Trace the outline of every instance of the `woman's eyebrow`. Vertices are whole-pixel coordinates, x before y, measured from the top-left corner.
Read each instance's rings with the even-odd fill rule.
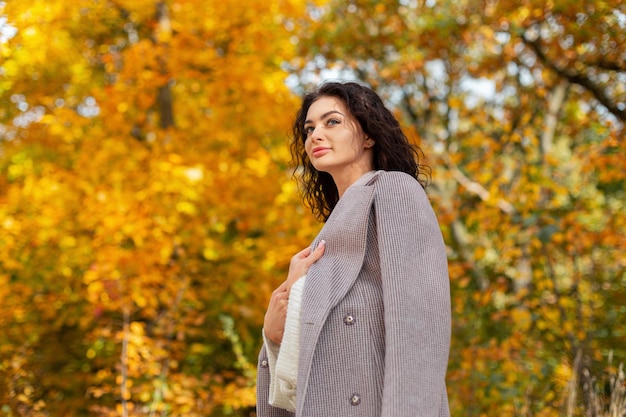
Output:
[[[331,114],[336,113],[340,115],[345,117],[342,113],[336,110],[331,110],[321,115],[320,119],[324,119],[325,118]],[[312,120],[307,120],[303,123],[306,124],[313,123]]]

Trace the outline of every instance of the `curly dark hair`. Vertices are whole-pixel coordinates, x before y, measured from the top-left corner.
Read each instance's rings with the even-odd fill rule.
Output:
[[[411,144],[393,114],[385,106],[382,100],[372,89],[354,82],[328,82],[323,84],[315,91],[305,95],[292,127],[291,149],[292,163],[299,168],[294,174],[299,183],[304,202],[318,219],[326,222],[339,199],[338,190],[330,174],[316,170],[306,154],[305,147],[306,134],[304,125],[309,108],[319,97],[330,96],[338,98],[344,102],[352,115],[357,120],[366,136],[375,140],[373,160],[374,169],[380,170],[404,172],[414,177],[425,189],[430,179],[430,168],[420,163],[420,158],[423,154],[420,148]]]

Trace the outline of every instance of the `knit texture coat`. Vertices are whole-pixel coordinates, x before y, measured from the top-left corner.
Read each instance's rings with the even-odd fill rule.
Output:
[[[449,417],[445,379],[450,345],[451,309],[446,250],[435,214],[423,189],[415,179],[405,173],[378,171],[361,178],[346,191],[311,246],[315,248],[322,239],[326,241],[325,253],[308,271],[302,297],[295,413],[268,404],[270,377],[266,349],[262,347],[259,357],[257,388],[257,416],[262,417],[416,417]]]

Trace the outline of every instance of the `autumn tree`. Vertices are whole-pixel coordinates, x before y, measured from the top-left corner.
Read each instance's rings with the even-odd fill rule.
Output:
[[[434,175],[430,191],[449,247],[454,313],[453,346],[449,376],[451,404],[454,415],[526,415],[547,416],[580,413],[589,397],[578,396],[586,372],[601,373],[611,351],[616,364],[626,359],[626,336],[622,324],[626,316],[626,207],[625,203],[626,143],[623,138],[626,115],[626,8],[621,1],[469,1],[334,1],[313,11],[316,19],[301,29],[299,57],[290,63],[305,85],[327,78],[353,78],[371,85],[386,97],[423,148]]]
[[[9,416],[68,415],[226,415],[242,413],[254,403],[254,369],[264,308],[271,291],[281,280],[291,255],[302,248],[318,226],[301,213],[287,162],[286,134],[297,99],[285,85],[286,72],[281,66],[296,54],[293,39],[297,19],[306,12],[302,1],[76,0],[72,1],[12,0],[0,4],[3,18],[0,69],[0,414]]]
[[[354,78],[370,84],[386,98],[421,145],[435,174],[429,192],[439,216],[449,250],[454,312],[454,340],[448,379],[453,415],[575,415],[583,405],[598,404],[586,375],[599,373],[611,351],[614,365],[625,360],[625,261],[624,146],[626,11],[618,0],[575,2],[333,0],[326,4],[300,1],[94,0],[11,0],[0,4],[0,380],[0,412],[4,415],[248,415],[253,401],[254,364],[263,312],[270,290],[281,281],[290,256],[308,243],[320,227],[299,204],[290,174],[285,138],[298,100],[285,83],[299,91],[325,78]]]

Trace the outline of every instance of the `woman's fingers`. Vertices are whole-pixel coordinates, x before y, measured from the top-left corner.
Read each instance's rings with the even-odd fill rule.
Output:
[[[286,281],[287,287],[287,293],[291,288],[291,287],[298,279],[307,274],[308,270],[312,264],[321,258],[325,250],[325,241],[322,240],[313,252],[310,248],[305,248],[294,256],[291,261],[289,271],[288,277]]]
[[[284,330],[288,301],[288,295],[286,290],[280,287],[285,287],[285,283],[282,283],[272,294],[264,320],[264,331],[267,338],[276,344],[280,344]]]
[[[264,320],[264,331],[267,337],[275,343],[281,344],[285,323],[288,304],[289,293],[292,286],[299,278],[307,274],[309,267],[323,256],[325,249],[325,241],[322,240],[313,251],[308,247],[294,255],[291,260],[288,278],[273,291]]]
[[[314,251],[307,257],[308,265],[309,267],[318,260],[319,260],[324,253],[325,249],[325,244],[327,243],[323,240],[322,239]]]
[[[303,264],[307,269],[323,255],[325,248],[326,242],[322,239],[314,251],[311,252],[311,247],[306,248],[294,256],[291,263],[296,265]]]
[[[272,295],[277,294],[283,292],[285,292],[287,289],[287,281],[286,281],[282,283],[273,291]]]
[[[292,262],[296,261],[297,262],[299,260],[304,259],[309,256],[309,255],[311,251],[310,247],[307,247],[294,255],[292,258]]]

